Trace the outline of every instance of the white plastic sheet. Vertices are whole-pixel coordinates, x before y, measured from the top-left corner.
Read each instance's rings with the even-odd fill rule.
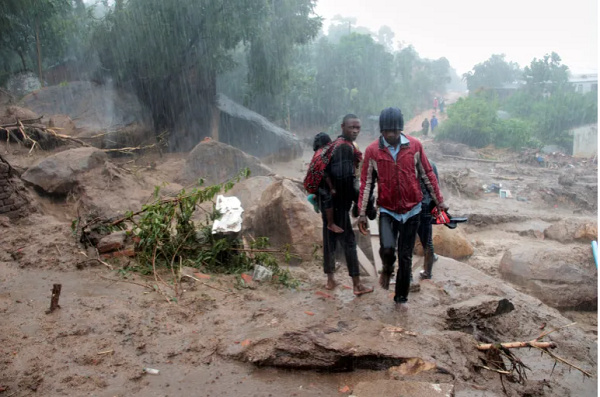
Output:
[[[242,223],[242,217],[243,209],[240,201],[236,196],[226,197],[222,195],[217,195],[216,209],[222,214],[221,218],[214,221],[212,229],[212,234],[220,233],[235,232],[241,231]]]

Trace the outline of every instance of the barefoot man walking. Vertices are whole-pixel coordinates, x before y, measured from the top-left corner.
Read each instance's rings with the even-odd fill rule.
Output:
[[[354,144],[361,128],[361,122],[355,114],[349,114],[344,117],[341,125],[342,133],[332,145],[336,145],[326,169],[326,174],[330,176],[336,193],[332,198],[333,216],[334,223],[342,229],[341,233],[327,228],[327,220],[323,215],[323,265],[327,280],[326,289],[335,289],[336,283],[334,276],[335,266],[335,249],[338,241],[343,246],[349,274],[353,282],[353,291],[356,296],[372,292],[374,288],[364,286],[361,282],[359,272],[359,263],[357,253],[355,235],[351,223],[349,214],[352,204],[357,198],[355,186],[356,172],[358,165],[362,159],[362,154]]]

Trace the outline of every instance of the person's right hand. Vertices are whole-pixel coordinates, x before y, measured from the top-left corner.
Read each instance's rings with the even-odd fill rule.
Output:
[[[358,224],[359,230],[361,234],[366,235],[368,234],[368,224],[367,217],[364,215],[358,217]]]

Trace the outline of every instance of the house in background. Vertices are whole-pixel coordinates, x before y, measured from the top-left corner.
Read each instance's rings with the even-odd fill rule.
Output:
[[[573,136],[573,157],[588,158],[597,156],[598,148],[598,124],[589,124],[575,128],[570,131]]]
[[[598,92],[598,78],[597,73],[590,73],[588,74],[575,74],[570,76],[569,81],[574,87],[576,92],[583,94],[590,92]]]

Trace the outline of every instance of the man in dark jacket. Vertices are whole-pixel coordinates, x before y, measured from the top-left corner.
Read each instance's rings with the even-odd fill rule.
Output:
[[[367,147],[362,168],[359,198],[359,230],[366,235],[368,226],[365,212],[372,184],[377,182],[378,190],[377,204],[380,209],[379,225],[380,243],[380,254],[383,265],[380,281],[381,288],[389,289],[390,279],[396,259],[396,248],[399,260],[399,264],[396,280],[394,300],[401,310],[406,310],[409,290],[412,265],[412,255],[420,219],[422,195],[420,184],[422,179],[438,209],[447,210],[438,186],[437,180],[420,142],[416,139],[401,133],[404,127],[403,116],[399,108],[385,108],[380,115],[380,128],[381,136]]]
[[[421,203],[422,208],[420,216],[420,222],[417,233],[424,252],[424,270],[420,272],[420,279],[432,279],[432,269],[434,261],[437,259],[434,250],[432,235],[432,216],[431,212],[435,206],[435,203],[424,182],[421,179],[421,190],[423,194],[423,199]],[[436,180],[439,181],[439,178],[436,165],[432,162],[430,162],[434,172]]]
[[[359,267],[355,235],[351,223],[349,212],[353,203],[356,199],[355,181],[357,168],[362,158],[362,154],[354,143],[360,131],[361,123],[357,116],[349,114],[344,117],[341,125],[342,133],[332,144],[333,151],[325,173],[330,176],[336,194],[332,196],[333,220],[343,231],[339,233],[329,230],[325,216],[323,216],[323,261],[324,271],[327,275],[326,289],[334,289],[336,285],[334,277],[335,265],[335,253],[336,245],[339,241],[343,247],[349,274],[352,279],[354,294],[359,295],[372,292],[374,288],[365,286],[360,282]]]

